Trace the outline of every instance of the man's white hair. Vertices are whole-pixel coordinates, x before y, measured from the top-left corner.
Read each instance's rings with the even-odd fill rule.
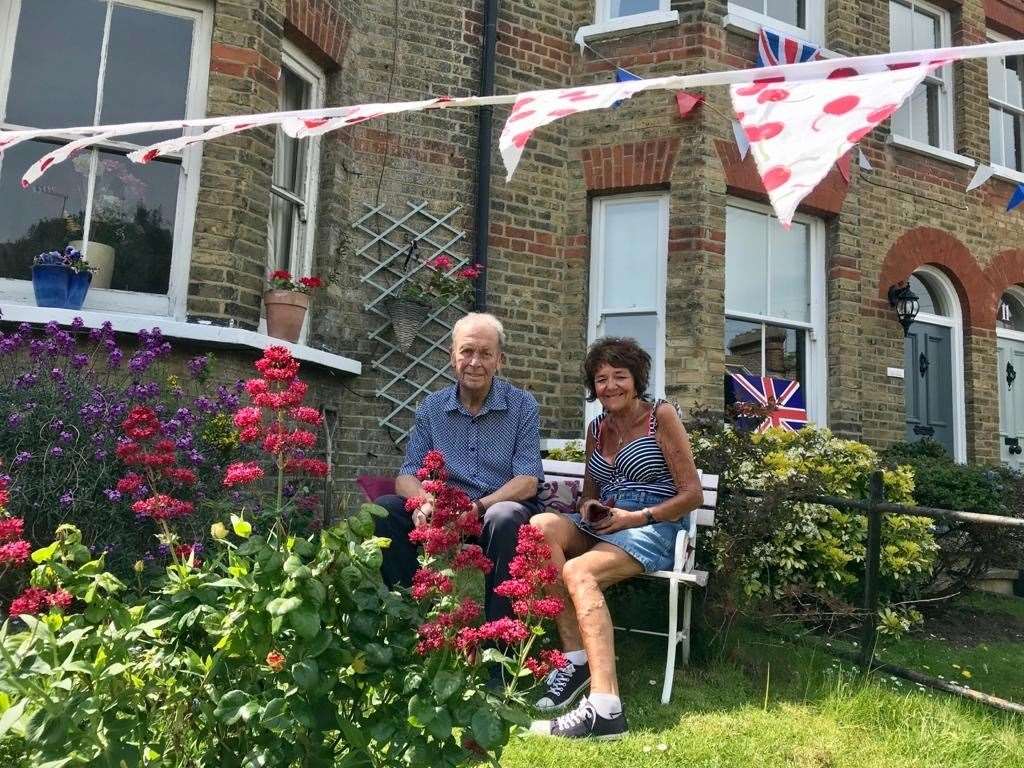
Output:
[[[452,336],[453,344],[459,332],[472,326],[480,325],[488,327],[495,331],[499,342],[499,349],[503,350],[506,342],[505,330],[500,320],[492,314],[488,313],[471,312],[459,319],[454,325],[452,329]]]

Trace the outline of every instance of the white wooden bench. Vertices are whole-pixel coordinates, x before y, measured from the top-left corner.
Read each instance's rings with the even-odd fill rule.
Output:
[[[695,561],[699,526],[710,527],[714,525],[718,491],[718,476],[700,472],[704,499],[702,506],[690,514],[688,527],[679,531],[675,544],[673,570],[656,571],[641,577],[668,580],[669,620],[667,633],[645,630],[614,627],[618,630],[667,637],[667,656],[661,703],[668,704],[671,696],[677,652],[677,647],[681,646],[683,666],[689,663],[691,628],[692,588],[707,586],[708,572],[695,569]],[[584,463],[544,460],[545,482],[541,497],[548,509],[569,512],[582,491]],[[679,587],[684,589],[682,613],[679,617]]]

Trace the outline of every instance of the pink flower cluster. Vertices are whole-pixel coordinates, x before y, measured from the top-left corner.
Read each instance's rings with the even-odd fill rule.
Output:
[[[9,616],[14,617],[22,615],[36,615],[48,608],[54,608],[64,611],[70,607],[73,601],[73,596],[68,592],[60,589],[51,591],[38,587],[28,587],[10,603],[8,611]]]
[[[519,529],[515,556],[509,564],[511,578],[495,587],[495,593],[511,599],[514,614],[527,619],[531,617],[554,619],[563,611],[562,599],[545,595],[546,589],[558,579],[558,569],[549,562],[551,555],[550,547],[545,543],[543,533],[534,526],[526,525]]]
[[[121,425],[125,437],[117,444],[116,453],[123,463],[130,467],[136,467],[141,471],[130,471],[118,480],[116,488],[121,494],[131,496],[148,493],[144,498],[136,500],[131,507],[137,516],[160,520],[174,519],[188,516],[194,512],[194,504],[156,489],[164,483],[187,488],[195,485],[197,480],[196,474],[192,469],[177,464],[177,449],[174,441],[163,436],[164,431],[158,416],[153,409],[143,406],[135,406],[129,413]]]
[[[24,523],[23,518],[5,517],[4,515],[9,496],[7,479],[4,477],[0,479],[0,568],[6,569],[11,566],[20,566],[27,562],[31,554],[32,549],[30,543],[22,538]]]
[[[317,426],[322,425],[322,417],[318,409],[301,405],[309,387],[298,378],[299,363],[284,346],[271,346],[265,350],[263,355],[254,365],[262,377],[249,380],[244,384],[252,405],[239,408],[234,415],[234,424],[239,430],[239,439],[246,443],[261,443],[262,450],[270,455],[277,466],[287,473],[323,477],[329,469],[324,461],[304,456],[304,452],[317,447],[316,433],[300,427],[287,425],[289,417],[295,423]],[[265,476],[257,462],[238,462],[228,466],[223,483],[229,487],[257,482]]]
[[[527,658],[524,664],[534,676],[538,680],[543,679],[554,669],[562,669],[568,662],[568,660],[561,651],[554,649],[547,649],[540,652],[537,657]]]

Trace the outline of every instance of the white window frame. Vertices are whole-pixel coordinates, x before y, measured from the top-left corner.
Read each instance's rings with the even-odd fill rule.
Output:
[[[669,228],[669,206],[670,196],[668,192],[648,192],[622,195],[595,197],[592,202],[590,281],[588,312],[588,344],[593,343],[599,336],[600,319],[606,314],[603,310],[605,275],[604,231],[608,208],[617,204],[645,201],[653,201],[659,203],[659,231],[656,284],[655,292],[657,304],[652,307],[634,307],[627,311],[620,311],[613,313],[620,315],[655,312],[657,316],[656,359],[652,361],[651,382],[652,395],[656,398],[663,398],[665,393],[666,313],[667,271]],[[587,423],[601,413],[600,401],[586,404],[585,415]]]
[[[171,157],[181,157],[173,235],[171,261],[167,295],[160,295],[109,289],[92,289],[87,295],[84,309],[114,312],[124,312],[184,320],[186,316],[188,280],[202,157],[202,144],[198,143]],[[214,13],[212,4],[206,0],[117,0],[115,4],[189,18],[194,21],[188,85],[184,118],[197,119],[205,116],[206,108]],[[4,20],[4,34],[0,35],[0,106],[5,108],[12,69],[18,18],[23,0],[0,0],[0,20]],[[0,299],[19,304],[34,305],[34,296],[30,280],[0,278]],[[95,144],[95,148],[126,148],[126,142],[110,141]],[[50,126],[18,126],[0,121],[0,127],[9,128],[28,127],[45,128]],[[113,1],[108,0],[108,25]],[[187,129],[186,134],[198,133],[203,129]]]
[[[297,224],[292,230],[289,270],[296,278],[310,274],[313,260],[313,249],[316,231],[320,173],[320,158],[321,142],[319,137],[306,138],[305,178],[302,183],[303,190],[301,206]],[[284,40],[282,51],[282,73],[285,66],[310,85],[310,108],[324,107],[326,96],[326,75],[320,66],[291,41]],[[299,342],[304,344],[307,337],[311,314],[307,312],[300,333]],[[290,193],[271,184],[271,195],[277,194],[298,203]],[[268,213],[268,238],[267,271],[271,268],[269,247],[270,243],[269,230],[273,215],[272,208]],[[262,333],[266,333],[266,320],[262,306],[258,330]]]
[[[996,330],[997,337],[1001,337],[1016,341],[1024,342],[1024,331],[1019,331],[1010,329],[1002,328],[997,323]],[[1000,302],[1003,295],[1007,293],[1012,295],[1024,305],[1024,288],[1018,285],[1009,285],[1000,294]]]
[[[966,448],[965,378],[964,363],[964,337],[962,311],[956,290],[949,278],[938,268],[928,265],[924,265],[914,270],[913,274],[924,282],[941,303],[941,309],[946,314],[934,314],[920,311],[914,321],[943,326],[951,329],[951,348],[953,415],[954,460],[959,463],[967,463]]]
[[[658,8],[654,10],[638,14],[634,14],[623,16],[611,16],[612,0],[596,0],[595,15],[595,23],[599,24],[624,19],[628,19],[645,16],[652,13],[665,13],[670,12],[671,0],[658,0]]]
[[[1024,171],[1024,157],[1019,157],[1018,162],[1022,164],[1022,169],[1014,169],[994,161],[992,155],[992,147],[990,146],[989,160],[992,166],[998,174],[1003,176],[1010,174],[1019,181],[1024,181],[1021,176]],[[1001,111],[1016,113],[1024,122],[1024,108],[988,96],[988,106],[997,108]],[[994,42],[1004,42],[1012,39],[1007,36],[988,29],[987,34],[988,40]],[[1022,141],[1021,154],[1024,155],[1024,143]],[[986,85],[990,88],[992,82],[988,81]],[[1005,134],[1002,139],[1005,141]]]
[[[821,219],[798,213],[793,220],[808,227],[808,234],[810,321],[799,321],[759,314],[728,310],[724,312],[724,317],[743,321],[761,323],[806,331],[806,349],[805,372],[808,382],[802,382],[809,421],[824,425],[828,422],[827,315],[825,244],[825,226]],[[767,205],[740,198],[729,197],[726,206],[742,209],[775,218],[773,210]],[[771,258],[769,252],[767,280],[771,275]],[[762,371],[764,368],[764,347],[762,343]]]
[[[954,88],[952,64],[947,64],[924,78],[923,83],[936,85],[939,89],[938,108],[938,147],[911,137],[896,134],[894,121],[892,135],[895,143],[912,149],[920,147],[925,153],[930,149],[936,149],[955,154],[953,121],[954,115]],[[889,7],[896,4],[909,8],[913,11],[920,11],[937,19],[939,28],[938,48],[952,47],[951,30],[951,16],[948,10],[922,0],[889,0]],[[909,98],[900,109],[902,109],[909,103]],[[919,48],[915,41],[911,47]]]
[[[725,23],[752,32],[756,35],[762,26],[823,47],[825,40],[825,0],[806,0],[805,11],[805,27],[794,26],[766,14],[757,12],[733,2],[728,3]]]

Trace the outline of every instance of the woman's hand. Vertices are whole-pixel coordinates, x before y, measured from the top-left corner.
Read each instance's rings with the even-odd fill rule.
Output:
[[[646,518],[642,512],[612,507],[609,515],[600,520],[590,524],[590,528],[597,533],[608,534],[627,529],[643,526],[646,522]]]

